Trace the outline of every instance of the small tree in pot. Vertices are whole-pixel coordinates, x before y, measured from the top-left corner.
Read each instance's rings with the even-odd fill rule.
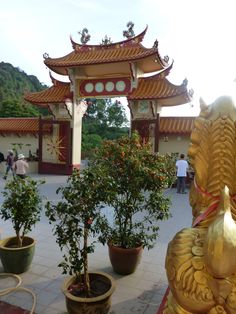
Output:
[[[63,256],[64,260],[58,266],[63,268],[63,274],[68,274],[74,276],[65,281],[63,291],[66,297],[67,309],[69,313],[80,313],[80,307],[100,307],[104,298],[105,304],[102,313],[108,313],[110,306],[110,297],[114,290],[114,283],[111,277],[103,273],[89,273],[88,260],[88,255],[94,252],[94,241],[90,241],[92,236],[96,235],[98,231],[97,227],[97,223],[102,224],[101,220],[103,219],[100,214],[99,205],[103,197],[103,191],[100,183],[100,179],[103,174],[99,167],[89,167],[83,171],[82,176],[78,170],[74,170],[72,175],[68,178],[67,185],[58,189],[57,193],[62,192],[62,200],[54,205],[48,202],[46,213],[50,223],[54,225],[54,234],[61,250],[67,250]],[[100,281],[101,291],[96,291],[97,281]],[[82,302],[86,304],[81,305]]]
[[[42,200],[38,188],[45,181],[38,181],[34,180],[29,177],[23,179],[16,177],[16,178],[6,183],[6,184],[2,193],[4,198],[3,204],[1,205],[0,212],[0,217],[6,221],[11,220],[15,233],[15,237],[5,239],[1,242],[0,251],[0,255],[5,271],[16,273],[20,273],[28,269],[33,257],[34,252],[35,242],[33,239],[26,236],[40,219],[42,207]],[[26,260],[26,254],[24,254],[25,250],[29,250],[29,259]],[[20,257],[22,252],[25,258]],[[17,250],[13,250],[14,247]],[[11,255],[14,254],[14,257]]]
[[[175,166],[171,156],[151,153],[150,144],[141,144],[138,134],[134,133],[130,138],[124,137],[116,141],[110,141],[104,142],[103,146],[97,151],[93,163],[95,165],[100,165],[103,169],[104,175],[101,180],[104,180],[104,196],[106,203],[112,207],[114,220],[112,223],[104,222],[100,229],[103,230],[99,238],[103,244],[108,243],[109,247],[109,253],[113,268],[117,273],[126,274],[133,272],[139,261],[140,257],[136,261],[134,267],[129,267],[126,271],[126,266],[131,265],[131,262],[124,261],[124,269],[120,258],[112,256],[110,249],[115,246],[120,253],[120,248],[127,249],[140,247],[149,249],[153,247],[158,237],[158,220],[168,219],[169,215],[169,209],[170,201],[163,193],[163,189],[170,186],[175,176]],[[117,266],[112,263],[117,261]]]

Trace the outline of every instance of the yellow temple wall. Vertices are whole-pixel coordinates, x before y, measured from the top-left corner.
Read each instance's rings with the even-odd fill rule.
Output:
[[[36,156],[36,152],[38,148],[38,138],[33,135],[28,134],[22,135],[11,134],[7,134],[4,136],[0,135],[0,152],[3,153],[5,158],[6,158],[8,150],[11,149],[16,148],[18,153],[22,153],[27,159],[29,156],[29,150],[31,150],[31,153]],[[29,166],[28,173],[37,173],[38,171],[38,162],[34,161],[30,161]],[[0,163],[0,174],[4,173],[6,168],[5,162],[1,162],[3,163]]]
[[[0,136],[0,153],[1,151],[6,159],[8,149],[13,149],[14,145],[17,149],[18,153],[23,153],[27,159],[29,156],[29,149],[34,156],[38,148],[38,137],[29,134],[23,135],[18,136],[14,134],[9,134],[4,136]],[[166,137],[165,140],[163,135],[160,136],[159,149],[160,154],[168,153],[184,153],[186,156],[189,147],[190,141],[190,137],[187,135],[179,135],[173,134],[175,135],[168,135],[168,142]],[[29,165],[28,173],[38,173],[38,162],[32,161],[28,163]],[[44,158],[52,163],[52,155],[44,148],[45,153]],[[6,167],[3,161],[0,165],[0,174],[4,173]],[[46,145],[45,141],[42,146]]]
[[[166,137],[162,135],[160,136],[159,147],[159,151],[161,154],[168,153],[184,153],[186,156],[187,154],[190,142],[190,136],[188,135],[180,135],[172,134],[174,135],[169,135]]]
[[[22,153],[27,159],[29,156],[29,149],[33,155],[36,155],[36,152],[38,148],[38,137],[36,138],[35,136],[28,134],[18,136],[15,134],[8,134],[4,136],[0,136],[0,152],[4,153],[5,158],[9,149],[13,149],[14,147],[17,149],[18,153]]]

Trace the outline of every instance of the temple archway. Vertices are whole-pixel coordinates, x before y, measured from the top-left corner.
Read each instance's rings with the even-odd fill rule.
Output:
[[[61,121],[67,121],[70,126],[67,147],[68,151],[66,155],[69,166],[64,170],[66,174],[71,172],[73,168],[79,168],[81,161],[81,135],[82,119],[88,105],[86,99],[93,98],[127,97],[128,104],[131,114],[131,129],[139,131],[143,141],[151,140],[153,144],[153,151],[158,151],[159,133],[159,112],[163,106],[175,106],[191,102],[193,92],[187,89],[187,82],[186,78],[180,86],[174,85],[168,81],[167,77],[173,66],[173,62],[169,63],[169,59],[166,55],[163,59],[159,53],[157,39],[151,48],[146,48],[141,44],[147,31],[147,26],[144,31],[137,36],[126,31],[122,32],[127,39],[113,44],[108,39],[97,45],[88,45],[88,37],[81,39],[81,44],[77,43],[71,38],[72,52],[60,58],[51,58],[48,54],[44,54],[44,63],[51,71],[69,78],[70,83],[62,83],[51,76],[53,85],[44,91],[25,95],[25,100],[40,106],[47,106],[53,114],[53,126],[59,125]],[[46,167],[40,167],[39,173],[54,173],[54,169],[62,168],[62,160],[54,158]],[[41,165],[45,163],[44,157],[46,148],[42,144]],[[60,132],[57,132],[57,139],[53,134],[55,143],[61,143]],[[55,145],[54,150],[63,149]]]

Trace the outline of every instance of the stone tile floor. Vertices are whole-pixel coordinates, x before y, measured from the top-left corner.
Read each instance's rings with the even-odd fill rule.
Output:
[[[142,258],[139,266],[135,273],[127,276],[121,276],[113,272],[109,260],[107,247],[97,244],[95,253],[89,258],[90,269],[98,270],[106,272],[113,276],[116,280],[116,289],[112,299],[112,305],[109,314],[129,314],[133,313],[148,314],[156,314],[163,297],[168,286],[164,265],[167,246],[169,242],[176,233],[184,227],[190,226],[192,217],[188,199],[188,194],[176,194],[176,189],[171,189],[165,192],[170,196],[172,201],[171,212],[173,217],[168,220],[159,222],[159,238],[155,247],[150,250],[144,250]],[[67,314],[64,297],[60,289],[63,281],[64,275],[61,274],[61,270],[57,267],[62,258],[62,254],[59,249],[52,234],[51,227],[43,213],[41,220],[36,226],[31,234],[37,241],[35,256],[30,270],[25,273],[20,275],[22,279],[22,286],[31,289],[36,295],[37,300],[35,313],[40,314]],[[30,175],[36,179],[45,179],[46,183],[41,188],[41,193],[49,200],[53,202],[57,201],[59,197],[56,193],[56,189],[66,183],[67,176],[37,175]],[[26,309],[31,309],[32,297],[23,291],[21,291],[1,297],[0,300],[22,307]],[[13,232],[11,224],[0,220],[1,237],[11,236]],[[12,285],[12,279],[4,279],[0,278],[0,290],[8,285]],[[0,194],[4,186],[5,181],[0,178]],[[3,272],[3,270],[0,262],[0,272]],[[2,196],[0,195],[0,205],[2,201]]]

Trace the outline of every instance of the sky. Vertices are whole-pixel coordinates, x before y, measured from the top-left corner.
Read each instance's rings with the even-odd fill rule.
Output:
[[[172,84],[179,85],[187,78],[189,89],[194,89],[194,97],[191,104],[162,109],[161,115],[182,116],[194,116],[199,114],[199,98],[202,97],[208,105],[218,97],[225,94],[236,95],[236,34],[236,0],[121,0],[117,1],[109,0],[0,0],[0,61],[11,63],[14,67],[18,67],[29,75],[35,75],[41,82],[51,86],[49,71],[44,64],[43,53],[48,53],[50,57],[55,58],[64,56],[72,51],[70,35],[75,42],[81,43],[79,32],[86,26],[91,36],[90,44],[99,44],[106,34],[114,42],[124,40],[123,32],[126,28],[127,22],[132,21],[136,35],[142,32],[148,24],[148,29],[142,45],[150,49],[157,38],[159,50],[162,57],[168,55],[170,60],[174,59],[174,65],[168,79]],[[65,81],[65,77],[52,74],[58,79]],[[126,105],[125,100],[120,101]]]

